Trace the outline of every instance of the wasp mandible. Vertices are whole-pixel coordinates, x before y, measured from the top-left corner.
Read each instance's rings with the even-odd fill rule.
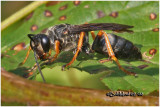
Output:
[[[68,24],[61,24],[50,27],[45,34],[27,34],[30,39],[30,46],[25,59],[21,64],[21,65],[25,63],[28,57],[31,50],[33,50],[38,58],[43,61],[48,60],[51,64],[57,58],[60,52],[65,51],[71,51],[75,52],[73,59],[67,64],[62,66],[62,71],[66,67],[71,65],[75,60],[80,52],[84,52],[88,54],[90,51],[89,37],[88,33],[91,32],[92,37],[94,41],[90,49],[96,52],[109,56],[113,61],[115,61],[119,68],[126,73],[130,75],[136,75],[136,73],[130,72],[123,68],[120,64],[117,58],[139,59],[143,59],[140,51],[132,42],[121,37],[113,34],[109,34],[103,31],[104,30],[121,31],[132,32],[132,30],[128,30],[129,28],[133,28],[133,26],[126,25],[113,23],[91,23],[89,24],[74,25]],[[52,49],[53,50],[57,53],[50,60],[51,53]],[[100,30],[96,36],[94,32],[94,31],[98,31],[96,30]]]

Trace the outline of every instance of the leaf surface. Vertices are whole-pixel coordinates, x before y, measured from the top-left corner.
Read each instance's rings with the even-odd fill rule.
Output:
[[[32,52],[27,61],[22,67],[18,67],[18,64],[23,61],[26,54],[27,50],[21,51],[14,55],[13,56],[14,51],[10,49],[15,45],[22,42],[29,46],[29,39],[26,35],[32,33],[36,34],[42,32],[47,28],[54,25],[63,23],[76,24],[82,24],[86,22],[91,23],[116,23],[129,25],[133,25],[135,27],[132,29],[135,33],[117,33],[110,31],[105,31],[108,33],[113,33],[124,38],[133,42],[140,50],[142,54],[146,51],[146,56],[153,56],[149,54],[150,49],[156,49],[157,51],[152,59],[148,59],[143,57],[143,59],[148,61],[139,61],[125,60],[121,59],[119,60],[121,65],[128,70],[137,73],[139,77],[135,78],[136,77],[126,75],[123,71],[119,70],[117,66],[114,62],[99,63],[99,60],[106,59],[106,56],[95,53],[90,54],[89,56],[83,53],[80,54],[77,59],[72,65],[69,70],[62,72],[60,66],[61,66],[67,63],[71,60],[73,56],[72,52],[62,52],[57,60],[53,64],[49,65],[42,66],[42,71],[48,83],[52,83],[60,85],[77,86],[77,84],[73,82],[74,80],[78,82],[79,86],[80,87],[104,89],[106,85],[110,90],[131,90],[135,92],[142,92],[145,94],[149,94],[149,93],[159,89],[158,87],[159,77],[159,37],[159,33],[152,30],[159,27],[159,9],[158,11],[159,6],[158,2],[154,1],[124,1],[120,2],[108,1],[92,1],[94,2],[81,1],[79,5],[75,6],[73,2],[62,2],[56,5],[50,6],[43,5],[37,8],[33,13],[32,17],[28,20],[21,20],[21,24],[19,26],[13,25],[14,30],[7,29],[2,32],[2,39],[1,44],[2,54],[10,56],[8,57],[4,56],[2,59],[2,66],[8,71],[13,72],[19,75],[24,76],[24,74],[28,73],[27,70],[33,66],[35,62]],[[46,10],[52,13],[50,17],[47,17],[44,15]],[[150,14],[152,13],[156,14],[156,18],[153,20],[150,19]],[[119,16],[113,17],[109,15],[113,12],[117,12]],[[33,25],[37,25],[37,30],[33,31],[31,29]],[[36,78],[39,82],[41,79],[39,73]],[[63,10],[58,10],[63,6],[67,6],[67,8]],[[96,75],[90,80],[91,76],[88,74]],[[93,41],[90,35],[90,45]],[[62,16],[66,20],[59,20]],[[32,75],[35,79],[36,74]],[[143,69],[142,66],[146,66]],[[90,81],[87,85],[87,81]],[[95,33],[97,34],[97,30]],[[7,53],[4,52],[7,51]]]

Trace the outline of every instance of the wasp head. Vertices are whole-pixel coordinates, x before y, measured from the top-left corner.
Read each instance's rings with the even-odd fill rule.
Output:
[[[38,56],[40,59],[41,60],[46,60],[47,59],[46,56],[49,51],[50,47],[50,41],[48,37],[46,36],[48,35],[42,34],[38,34],[36,35],[32,34],[28,34],[28,37],[31,39],[30,44],[31,47],[33,51],[35,51]]]

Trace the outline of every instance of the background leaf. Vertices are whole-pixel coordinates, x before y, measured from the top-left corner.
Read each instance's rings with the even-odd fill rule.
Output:
[[[120,59],[121,65],[130,71],[135,72],[139,75],[138,78],[132,76],[128,76],[120,70],[118,68],[115,64],[116,63],[108,62],[101,64],[99,60],[107,58],[103,55],[95,53],[91,54],[88,56],[83,53],[81,53],[70,69],[63,72],[61,70],[61,66],[67,63],[72,59],[73,55],[71,52],[62,52],[57,60],[53,64],[49,65],[42,66],[42,71],[48,83],[71,86],[80,87],[93,88],[104,89],[108,88],[112,90],[131,90],[135,92],[143,92],[144,94],[148,94],[153,91],[158,90],[159,72],[159,42],[158,35],[159,33],[152,29],[159,28],[158,20],[159,18],[159,6],[158,1],[145,1],[141,2],[137,1],[125,1],[121,2],[107,1],[95,1],[91,2],[81,1],[80,4],[76,5],[72,2],[62,2],[58,4],[50,6],[43,5],[37,8],[33,13],[32,17],[28,20],[19,20],[19,27],[15,24],[10,27],[2,32],[2,40],[1,45],[4,56],[2,59],[2,66],[8,71],[13,72],[19,75],[23,76],[29,72],[25,71],[32,67],[35,62],[32,53],[24,66],[20,67],[17,67],[19,63],[23,61],[27,50],[21,51],[14,55],[13,56],[14,51],[10,49],[15,45],[19,43],[26,43],[27,46],[29,46],[29,40],[26,35],[30,33],[39,33],[43,31],[47,28],[54,25],[63,23],[76,24],[82,24],[86,22],[91,23],[117,23],[131,25],[135,26],[132,30],[135,32],[133,34],[125,33],[117,33],[115,34],[119,36],[123,37],[128,40],[132,41],[141,51],[141,53],[147,52],[146,56],[153,56],[149,54],[150,49],[156,49],[157,51],[155,55],[151,60],[144,58],[143,59],[148,61],[138,61],[126,60]],[[39,75],[33,74],[32,79],[36,78],[37,81],[42,81]],[[150,16],[151,12],[152,13],[156,14],[156,18],[151,21]],[[33,31],[31,29],[33,25],[37,25],[37,30]],[[116,17],[112,17],[111,12],[118,13]],[[45,17],[45,11],[49,12],[50,17]],[[67,6],[67,8],[63,10],[58,10],[63,6]],[[116,32],[109,31],[105,31],[108,33],[114,33]],[[59,20],[62,16],[66,20]],[[93,41],[90,36],[90,45]],[[6,54],[10,56],[6,58]],[[143,69],[142,65],[145,66]],[[93,76],[88,74],[93,74]],[[98,78],[103,78],[101,80]]]

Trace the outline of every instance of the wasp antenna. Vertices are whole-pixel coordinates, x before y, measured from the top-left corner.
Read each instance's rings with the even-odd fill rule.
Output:
[[[35,35],[33,34],[28,34],[28,37],[33,41],[34,41],[33,38]]]
[[[34,55],[35,59],[39,72],[40,73],[44,83],[45,83],[45,80],[41,70],[39,64],[37,60],[36,52],[34,50]]]

